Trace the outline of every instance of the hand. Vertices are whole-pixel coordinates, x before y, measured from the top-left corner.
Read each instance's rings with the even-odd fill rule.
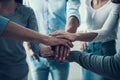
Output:
[[[29,56],[33,58],[34,60],[39,61],[39,60],[38,56],[34,54],[34,53],[30,47],[30,43],[28,42],[24,42],[23,44],[26,52]]]
[[[50,46],[43,45],[40,50],[40,55],[45,58],[50,59],[54,59],[55,57],[52,50]]]
[[[55,59],[57,59],[61,62],[66,62],[66,58],[67,58],[70,52],[70,48],[66,47],[63,45],[58,45],[60,46],[55,46],[54,52],[55,51],[54,53],[55,57]]]
[[[47,43],[47,44],[52,46],[59,45],[63,45],[69,48],[73,47],[73,45],[71,41],[64,39],[57,38],[53,36],[49,36]]]
[[[80,49],[81,50],[83,50],[87,48],[87,46],[86,42],[80,42],[80,46],[81,44]]]
[[[54,36],[58,38],[66,39],[72,41],[72,42],[76,40],[76,34],[75,33],[71,33],[67,32],[60,30],[62,31],[57,31],[50,34],[52,36]]]

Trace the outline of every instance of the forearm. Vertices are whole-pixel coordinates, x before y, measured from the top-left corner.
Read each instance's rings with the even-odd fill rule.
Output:
[[[94,72],[106,77],[107,77],[117,80],[115,79],[120,79],[119,73],[120,75],[119,67],[120,69],[120,62],[119,64],[120,58],[119,59],[120,55],[120,54],[116,54],[115,56],[100,56],[89,54],[82,54],[81,52],[77,51],[75,52],[73,51],[70,56],[73,58],[71,59],[70,57],[69,59],[76,62],[82,66],[83,67]]]
[[[66,31],[68,32],[75,33],[79,25],[79,22],[77,18],[78,17],[72,16],[71,17],[70,16],[66,25]]]
[[[24,27],[17,24],[11,21],[10,21],[7,26],[2,35],[2,36],[12,38],[19,40],[29,41],[32,42],[36,42],[41,43],[39,42],[43,43],[46,43],[48,39],[48,36],[43,35],[36,32],[32,30],[25,28]]]
[[[74,34],[75,36],[75,40],[78,41],[87,41],[85,42],[91,41],[99,34],[94,32],[93,32],[90,32],[86,33],[78,33]]]

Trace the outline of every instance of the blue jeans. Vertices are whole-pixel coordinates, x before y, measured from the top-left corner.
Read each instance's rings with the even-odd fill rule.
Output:
[[[94,43],[91,42],[87,43],[88,48],[84,50],[83,51],[83,52],[88,53],[92,53],[96,55],[104,55],[111,56],[115,54],[116,52],[116,44],[115,40],[110,40],[112,41],[104,42],[105,43],[97,42],[92,42]],[[82,69],[82,71],[83,79],[81,80],[111,80],[109,79],[108,79],[99,75],[96,74],[92,72],[85,69]]]
[[[47,60],[44,58],[39,57],[39,60],[41,61],[35,61],[32,57],[28,57],[28,61],[30,70],[31,71],[32,79],[35,80],[48,80],[49,71],[51,73],[52,79],[53,80],[67,80],[68,79],[69,69],[69,63],[64,63],[62,64],[57,61],[53,60]]]

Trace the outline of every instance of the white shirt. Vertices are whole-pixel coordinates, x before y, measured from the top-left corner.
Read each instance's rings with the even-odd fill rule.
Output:
[[[98,33],[98,34],[94,40],[92,41],[95,42],[104,42],[112,40],[115,40],[117,37],[117,31],[119,20],[120,9],[120,5],[118,4],[112,3],[110,0],[104,5],[98,9],[93,9],[91,5],[91,0],[87,1],[89,0],[86,0],[87,16],[87,32],[94,32]]]
[[[28,6],[32,7],[35,12],[36,15],[39,28],[39,32],[41,33],[48,34],[58,30],[64,30],[65,28],[66,23],[67,21],[70,16],[75,16],[79,21],[80,19],[79,12],[80,0],[23,0],[23,3]]]

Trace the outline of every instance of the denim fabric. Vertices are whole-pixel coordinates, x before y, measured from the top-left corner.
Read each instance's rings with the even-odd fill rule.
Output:
[[[105,43],[97,42],[92,42],[94,43],[91,42],[87,43],[88,48],[82,51],[85,52],[87,54],[88,53],[92,53],[96,55],[104,55],[111,56],[115,54],[116,52],[116,44],[115,40],[111,40],[113,41],[103,42]],[[82,69],[83,79],[81,80],[111,80],[106,78],[105,78],[94,73],[85,69]]]
[[[42,58],[39,57],[39,61],[34,60],[32,57],[28,57],[28,61],[30,70],[31,71],[32,79],[35,80],[48,80],[49,71],[51,73],[52,79],[53,80],[67,80],[69,71],[69,63],[64,63],[62,64],[57,61],[53,60],[55,61],[51,60],[47,61],[46,59]]]

